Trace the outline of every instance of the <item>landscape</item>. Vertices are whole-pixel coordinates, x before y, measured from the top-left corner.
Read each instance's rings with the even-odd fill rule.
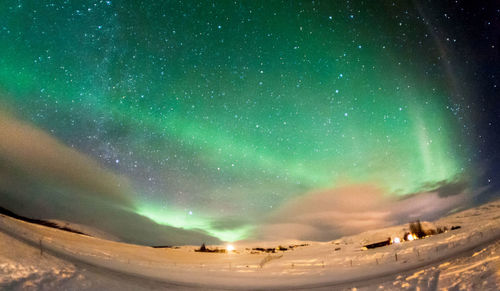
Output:
[[[404,241],[372,249],[362,249],[368,243],[380,240],[388,236],[395,239],[411,229],[406,225],[375,230],[326,242],[303,242],[293,241],[280,245],[266,243],[265,248],[253,247],[249,244],[235,245],[233,250],[228,250],[226,246],[210,246],[224,251],[211,253],[196,252],[200,247],[190,246],[156,248],[120,243],[16,220],[4,215],[0,216],[1,243],[0,286],[9,290],[77,288],[83,290],[105,289],[110,290],[128,290],[172,288],[186,290],[198,288],[209,289],[318,289],[363,290],[374,284],[381,289],[396,290],[432,290],[443,289],[476,290],[497,289],[500,283],[500,202],[492,202],[479,207],[456,213],[427,224],[428,229],[437,226],[461,226],[459,228],[409,241]]]
[[[364,0],[184,0],[68,0],[58,1],[14,0],[0,2],[0,290],[382,290],[500,290],[500,5],[498,0],[471,1],[457,0],[368,1]]]

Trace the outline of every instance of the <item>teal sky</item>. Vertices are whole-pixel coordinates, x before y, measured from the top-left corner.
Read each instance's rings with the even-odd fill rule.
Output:
[[[53,5],[37,1],[9,1],[0,5],[0,98],[19,115],[70,146],[90,156],[105,167],[128,178],[133,186],[136,212],[163,224],[190,229],[201,229],[223,240],[236,240],[250,236],[258,217],[272,212],[290,199],[319,190],[354,184],[370,184],[382,189],[389,195],[402,196],[431,189],[458,179],[465,170],[470,143],[461,133],[456,111],[459,106],[449,101],[454,89],[439,44],[429,31],[427,23],[414,7],[392,2],[353,4],[337,1],[159,1],[146,4],[136,1],[59,1]]]

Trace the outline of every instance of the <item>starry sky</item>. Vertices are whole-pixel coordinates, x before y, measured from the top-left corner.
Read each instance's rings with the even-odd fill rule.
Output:
[[[480,67],[498,55],[498,27],[498,9],[472,8],[460,2],[384,1],[4,1],[0,6],[0,105],[19,122],[25,122],[74,152],[78,159],[90,159],[95,167],[117,178],[115,184],[126,185],[127,210],[162,225],[201,232],[226,242],[252,237],[262,218],[277,213],[289,201],[309,197],[312,193],[356,185],[371,185],[386,196],[399,199],[449,186],[461,194],[465,188],[484,186],[496,180],[486,164],[498,157],[491,146],[498,137],[493,135],[497,126],[488,110],[489,98],[497,92],[494,67]],[[57,188],[59,193],[73,191],[75,183]],[[477,35],[471,26],[476,20],[484,34]],[[102,187],[85,192],[121,192]],[[479,60],[474,46],[486,55]],[[484,165],[477,174],[477,165]]]

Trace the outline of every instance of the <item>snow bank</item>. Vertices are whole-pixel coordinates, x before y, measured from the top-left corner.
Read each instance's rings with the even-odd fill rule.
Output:
[[[110,241],[61,231],[19,221],[0,215],[0,230],[12,236],[32,244],[44,252],[48,251],[71,261],[80,262],[122,273],[181,285],[242,288],[279,288],[324,286],[357,282],[410,270],[443,260],[488,242],[500,239],[500,202],[493,202],[477,208],[457,213],[434,222],[435,225],[461,225],[460,229],[418,240],[365,251],[360,250],[361,242],[372,240],[385,231],[389,236],[393,228],[346,237],[327,243],[314,243],[277,254],[252,254],[247,250],[237,248],[237,252],[222,254],[194,252],[195,246],[187,246],[176,249],[158,249]]]

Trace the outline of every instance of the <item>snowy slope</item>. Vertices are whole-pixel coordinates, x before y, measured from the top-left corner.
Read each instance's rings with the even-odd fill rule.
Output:
[[[185,246],[178,249],[158,249],[109,241],[56,230],[0,216],[0,229],[5,233],[0,236],[2,247],[0,254],[0,285],[16,288],[27,282],[43,289],[51,289],[50,282],[80,289],[100,289],[92,284],[103,284],[107,289],[122,285],[149,288],[155,288],[175,285],[176,289],[182,286],[223,288],[288,288],[301,286],[305,288],[329,286],[371,288],[376,285],[395,289],[420,287],[427,288],[453,286],[460,282],[453,278],[469,275],[480,278],[481,282],[471,281],[460,281],[467,287],[468,282],[487,288],[498,286],[498,275],[500,224],[500,202],[493,202],[480,207],[457,213],[434,222],[434,224],[443,226],[460,225],[460,229],[418,240],[365,251],[360,248],[363,244],[402,232],[406,226],[393,227],[346,237],[327,243],[309,242],[308,246],[274,254],[254,253],[236,245],[238,251],[231,253],[194,253],[194,246]],[[26,253],[31,255],[17,256],[12,253]],[[30,244],[15,242],[15,238]],[[94,287],[85,287],[84,283]]]
[[[50,219],[51,220],[47,220],[47,221],[55,224],[60,227],[64,227],[89,235],[93,237],[99,238],[107,240],[116,241],[118,242],[121,241],[118,237],[110,234],[97,228],[84,225],[65,221],[60,220]]]

